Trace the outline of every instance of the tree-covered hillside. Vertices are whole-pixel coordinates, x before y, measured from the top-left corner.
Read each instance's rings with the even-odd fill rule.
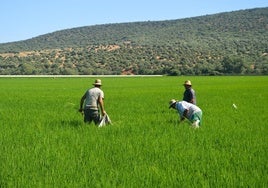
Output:
[[[176,20],[156,21],[110,24],[82,27],[58,31],[27,40],[10,43],[0,44],[0,74],[116,74],[156,74],[179,75],[211,75],[234,74],[268,74],[268,8],[258,8],[217,14]]]

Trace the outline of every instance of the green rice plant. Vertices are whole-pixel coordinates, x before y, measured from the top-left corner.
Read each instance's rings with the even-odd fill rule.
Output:
[[[267,133],[268,77],[168,77],[101,77],[105,94],[105,107],[114,125],[99,128],[93,125],[84,124],[82,116],[78,111],[80,99],[86,89],[92,87],[95,78],[0,78],[0,140],[1,144],[0,167],[0,187],[267,187],[268,183],[267,176]],[[187,78],[191,80],[197,95],[197,103],[203,111],[203,123],[200,129],[192,129],[187,122],[179,123],[176,111],[168,108],[168,101],[172,98],[181,100],[184,89],[182,85]],[[237,106],[236,110],[233,105]]]

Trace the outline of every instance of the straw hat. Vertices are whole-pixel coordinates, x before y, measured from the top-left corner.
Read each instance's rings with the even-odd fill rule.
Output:
[[[186,80],[184,84],[184,85],[188,85],[191,86],[192,85],[190,80]]]
[[[176,100],[175,99],[171,99],[169,102],[169,107],[170,109],[172,105],[176,103]]]
[[[96,79],[95,81],[96,82],[92,84],[96,86],[101,86],[102,84],[101,85],[101,80],[100,79]]]

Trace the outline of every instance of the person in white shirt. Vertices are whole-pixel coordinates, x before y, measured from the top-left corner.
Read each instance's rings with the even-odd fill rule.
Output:
[[[180,118],[180,122],[181,121],[185,120],[185,118],[189,120],[194,128],[199,128],[200,125],[201,127],[202,115],[202,110],[197,106],[191,103],[184,101],[176,101],[175,99],[171,99],[169,103],[169,108],[172,108],[177,110],[179,114]]]
[[[83,113],[84,115],[84,122],[87,123],[91,123],[93,120],[96,126],[97,125],[100,123],[101,119],[101,118],[99,111],[100,108],[101,112],[103,117],[106,113],[104,107],[104,92],[100,89],[102,85],[100,79],[97,79],[93,85],[94,85],[94,87],[90,89],[88,89],[82,97],[80,101],[80,107],[79,112]],[[84,104],[84,108],[83,106]]]

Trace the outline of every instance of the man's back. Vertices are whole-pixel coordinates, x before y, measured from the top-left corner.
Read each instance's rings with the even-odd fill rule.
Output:
[[[102,90],[100,88],[96,87],[95,87],[93,88],[92,88],[86,91],[85,108],[86,109],[93,109],[97,110],[98,108],[98,99],[99,97],[104,98],[104,94]]]
[[[196,105],[196,100],[195,91],[191,88],[187,88],[184,93],[183,100],[187,102],[189,102]]]
[[[199,107],[191,103],[189,103],[185,101],[181,101],[176,104],[177,105],[176,109],[177,108],[181,116],[182,114],[183,116],[183,113],[186,109],[188,112],[188,119],[194,112],[198,112],[202,111]]]

